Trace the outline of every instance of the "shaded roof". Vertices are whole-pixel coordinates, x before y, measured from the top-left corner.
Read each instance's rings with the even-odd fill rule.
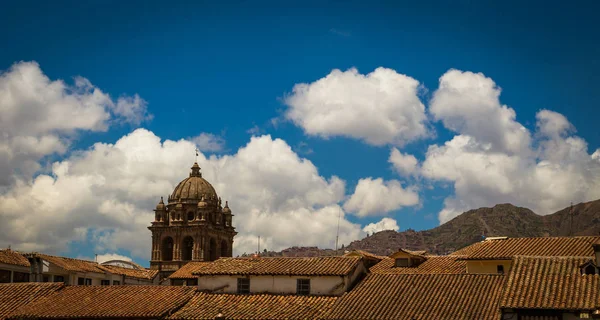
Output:
[[[376,260],[382,260],[388,257],[384,256],[379,256],[363,250],[354,250],[344,254],[344,256],[361,256],[367,259]]]
[[[56,291],[65,286],[61,283],[11,283],[9,284],[0,284],[0,319],[5,319],[17,309],[33,301],[52,294]]]
[[[4,250],[0,250],[0,263],[27,267],[31,266],[27,258],[22,255],[21,253],[14,251],[10,249],[6,249]]]
[[[37,253],[29,253],[24,256],[31,257],[38,257],[50,262],[56,265],[61,268],[69,271],[84,272],[89,272],[104,273],[105,271],[98,263],[91,261],[71,258],[54,256],[45,254]]]
[[[487,260],[492,259],[509,260],[514,256],[520,255],[529,256],[593,256],[594,252],[592,244],[600,239],[599,235],[583,237],[546,237],[524,238],[513,238],[483,241],[466,251],[461,249],[462,253],[468,256],[464,259],[471,260]]]
[[[195,289],[190,287],[170,286],[67,286],[45,299],[35,301],[17,310],[11,315],[10,319],[53,318],[155,318],[164,316],[182,306],[193,296]]]
[[[353,271],[358,265],[362,258],[360,257],[334,256],[336,257],[269,257],[247,258],[221,258],[209,264],[192,274],[197,275],[301,275],[306,276],[327,275],[338,276],[347,275]]]
[[[108,272],[114,274],[123,275],[127,277],[135,278],[140,279],[150,280],[154,279],[159,272],[159,270],[136,269],[117,266],[109,265],[100,265],[100,268],[104,269]]]
[[[504,277],[500,275],[476,274],[370,274],[354,289],[337,300],[330,313],[325,316],[326,319],[471,319],[499,319],[499,304]]]
[[[324,296],[307,296],[285,295],[261,294],[244,295],[222,294],[196,293],[192,299],[178,311],[172,315],[169,319],[215,319],[215,316],[220,313],[227,319],[314,319],[319,317],[328,312],[333,304],[339,298]]]
[[[192,261],[187,263],[172,274],[167,278],[172,279],[192,279],[197,278],[197,276],[192,274],[194,272],[198,271],[205,266],[211,263],[213,262],[211,262]]]
[[[457,259],[460,256],[426,256],[427,260],[415,267],[395,267],[395,258],[386,258],[370,268],[369,271],[373,273],[405,274],[421,274],[425,273],[430,274],[439,274],[443,273],[450,274],[457,274],[466,273],[466,261]]]
[[[582,275],[580,267],[593,259],[586,257],[515,257],[509,273],[500,307],[524,309],[531,308],[542,309],[594,310],[599,306],[600,290],[600,275]]]

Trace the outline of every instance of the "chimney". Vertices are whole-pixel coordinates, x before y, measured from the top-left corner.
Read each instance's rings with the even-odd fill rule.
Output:
[[[592,244],[593,250],[594,248],[595,262],[597,267],[600,266],[600,243],[596,243]]]

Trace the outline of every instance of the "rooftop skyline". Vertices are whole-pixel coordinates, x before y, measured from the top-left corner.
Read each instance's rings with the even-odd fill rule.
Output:
[[[263,249],[279,250],[293,245],[333,248],[340,214],[340,244],[346,244],[378,230],[430,229],[469,209],[506,203],[527,207],[539,214],[548,214],[574,203],[600,199],[600,132],[597,128],[600,70],[595,13],[599,8],[596,2],[506,2],[486,5],[469,1],[412,3],[310,2],[271,2],[183,3],[94,1],[56,5],[39,2],[10,3],[0,14],[3,45],[0,55],[0,214],[0,247],[86,258],[123,256],[147,267],[150,254],[150,232],[146,229],[153,219],[152,209],[186,176],[196,157],[204,176],[233,211],[235,228],[234,255],[255,251],[258,235]]]

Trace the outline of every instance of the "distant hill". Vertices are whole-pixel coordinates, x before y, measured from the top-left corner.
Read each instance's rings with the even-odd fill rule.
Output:
[[[422,231],[407,230],[400,232],[389,230],[378,232],[363,239],[354,241],[343,247],[343,251],[361,249],[380,255],[388,255],[402,248],[414,250],[426,250],[430,253],[445,254],[456,250],[481,240],[483,236],[534,237],[580,235],[600,235],[600,199],[589,202],[573,205],[572,210],[573,214],[572,225],[570,216],[571,206],[549,215],[541,216],[526,208],[518,207],[511,204],[499,204],[491,208],[481,208],[465,212],[453,219],[435,228]],[[267,252],[271,256],[303,256],[336,255],[335,249],[320,249],[316,247],[293,247],[277,252]]]

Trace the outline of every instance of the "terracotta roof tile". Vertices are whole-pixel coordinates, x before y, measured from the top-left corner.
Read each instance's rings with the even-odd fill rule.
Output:
[[[193,261],[187,263],[168,277],[170,279],[193,279],[199,277],[197,276],[192,274],[193,272],[200,271],[198,270],[213,262],[205,262]]]
[[[303,275],[307,276],[316,275],[346,275],[352,272],[357,266],[362,258],[358,257],[334,256],[336,257],[271,257],[249,258],[221,258],[209,264],[192,274],[199,275]]]
[[[362,256],[369,259],[378,260],[382,260],[388,258],[385,256],[379,256],[363,250],[354,250],[344,254],[344,256]]]
[[[55,294],[43,299],[35,301],[19,309],[12,314],[10,319],[55,318],[153,318],[166,316],[186,303],[194,294],[196,288],[186,287],[158,286],[67,286]]]
[[[197,293],[189,302],[169,318],[172,319],[215,319],[215,316],[220,313],[227,319],[314,319],[319,317],[329,311],[334,302],[338,299],[337,297],[315,296],[276,295],[268,294],[241,295],[229,294],[219,294]]]
[[[29,254],[25,254],[25,256],[30,257],[38,257],[48,261],[64,269],[69,271],[84,272],[90,272],[103,273],[105,272],[98,263],[91,261],[71,258],[54,256],[38,253],[31,253]]]
[[[599,236],[589,237],[548,237],[526,238],[512,238],[495,240],[483,241],[469,250],[469,252],[460,252],[468,256],[466,260],[499,259],[504,259],[508,260],[517,255],[534,256],[593,256],[594,252],[592,246],[594,242],[600,240]]]
[[[159,271],[157,270],[140,269],[136,269],[124,267],[109,265],[100,265],[99,267],[113,274],[123,275],[127,277],[135,278],[140,279],[151,280],[155,278]]]
[[[328,319],[408,319],[475,319],[482,320],[499,318],[499,304],[504,277],[500,275],[464,274],[370,274],[353,290],[339,298],[332,308],[331,312],[324,317]]]
[[[28,259],[18,252],[14,251],[10,249],[5,249],[7,250],[0,250],[0,263],[23,266],[28,267],[30,266]]]
[[[524,309],[531,308],[542,309],[594,310],[598,305],[600,294],[600,275],[582,275],[580,266],[593,259],[586,257],[515,257],[510,270],[501,303],[501,307]]]
[[[459,274],[466,273],[466,261],[458,260],[458,256],[426,256],[427,260],[416,267],[395,267],[395,259],[391,258],[386,258],[369,269],[370,272],[375,273],[400,274],[439,274],[443,273],[448,274]]]
[[[64,286],[62,283],[13,283],[9,284],[0,284],[0,319],[5,319],[12,313],[19,308],[33,301],[52,294]]]

